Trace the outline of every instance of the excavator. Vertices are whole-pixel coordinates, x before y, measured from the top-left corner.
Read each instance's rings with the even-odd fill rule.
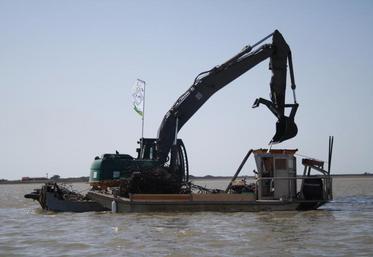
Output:
[[[188,159],[185,146],[182,140],[178,138],[178,132],[212,95],[263,61],[269,58],[269,68],[272,73],[270,84],[270,100],[258,97],[253,104],[254,109],[261,104],[265,105],[277,118],[275,134],[269,144],[280,143],[296,136],[297,128],[294,119],[298,106],[295,93],[296,87],[294,75],[291,51],[285,40],[279,31],[275,31],[258,42],[251,46],[246,46],[237,54],[222,64],[198,74],[193,83],[185,93],[181,95],[165,115],[160,125],[157,138],[142,138],[137,142],[141,145],[137,150],[137,157],[135,158],[127,154],[112,154],[108,153],[96,158],[91,166],[90,183],[94,188],[105,189],[109,187],[119,187],[119,195],[127,195],[133,193],[153,193],[170,194],[190,192],[189,181],[189,170]],[[285,103],[287,72],[287,66],[289,68],[291,87],[293,94],[293,104]],[[289,116],[285,114],[285,108],[290,108]],[[264,44],[269,38],[273,39],[271,43]]]

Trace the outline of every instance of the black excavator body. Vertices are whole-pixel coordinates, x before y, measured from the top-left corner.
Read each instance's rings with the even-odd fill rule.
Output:
[[[295,98],[295,82],[290,48],[280,32],[276,30],[252,46],[247,46],[237,54],[222,64],[199,74],[195,79],[191,87],[183,94],[177,100],[165,115],[159,127],[157,138],[140,138],[140,148],[138,148],[138,157],[134,158],[128,155],[112,154],[106,154],[101,158],[97,157],[92,165],[90,179],[91,183],[104,185],[104,187],[113,185],[112,180],[120,183],[127,189],[127,193],[151,193],[176,192],[181,189],[183,184],[188,183],[188,162],[184,145],[177,137],[178,132],[211,96],[224,87],[263,61],[269,58],[269,68],[272,73],[270,84],[270,101],[259,97],[252,106],[257,108],[261,102],[277,117],[276,132],[270,143],[280,143],[297,135],[297,128],[294,118],[298,105]],[[294,104],[286,104],[285,100],[286,90],[286,82],[288,67],[289,69],[294,100]],[[285,116],[285,108],[291,108],[290,116]],[[272,37],[272,44],[261,44],[266,40]]]

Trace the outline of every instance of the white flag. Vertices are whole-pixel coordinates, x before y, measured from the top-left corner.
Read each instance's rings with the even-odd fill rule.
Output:
[[[136,83],[133,90],[134,91],[132,95],[133,97],[133,107],[136,112],[141,116],[145,115],[144,114],[144,109],[143,111],[144,106],[145,90],[145,81],[139,80],[139,78],[136,82]]]

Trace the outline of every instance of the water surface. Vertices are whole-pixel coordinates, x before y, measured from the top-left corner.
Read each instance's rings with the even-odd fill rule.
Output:
[[[293,212],[225,213],[211,212],[189,213],[144,213],[112,214],[108,212],[94,213],[61,213],[45,212],[34,202],[28,199],[24,199],[23,195],[40,186],[35,184],[15,185],[0,185],[0,256],[181,256],[354,256],[373,256],[373,191],[372,186],[373,178],[336,178],[334,182],[334,201],[324,206],[319,210],[304,212]],[[227,180],[197,180],[199,185],[225,188]],[[88,184],[72,184],[78,190],[88,189]]]

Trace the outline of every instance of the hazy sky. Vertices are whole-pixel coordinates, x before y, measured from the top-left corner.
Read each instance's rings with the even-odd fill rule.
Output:
[[[137,78],[147,81],[145,137],[155,137],[162,118],[175,101],[192,83],[197,74],[227,60],[248,44],[253,44],[276,29],[280,30],[292,49],[299,107],[296,119],[299,130],[297,137],[279,145],[275,148],[299,148],[297,153],[327,160],[328,135],[335,135],[335,147],[332,169],[333,173],[350,173],[373,172],[370,147],[373,142],[373,85],[373,1],[106,1],[34,1],[0,0],[0,178],[17,179],[23,176],[41,176],[58,174],[64,177],[75,176],[88,176],[90,165],[96,155],[116,151],[135,155],[136,143],[141,134],[141,119],[132,109],[131,90]],[[249,148],[265,148],[275,132],[275,118],[266,108],[250,109],[256,97],[268,98],[270,74],[267,60],[214,95],[184,127],[179,134],[187,148],[192,175],[233,175]],[[242,174],[251,174],[254,163],[251,159]],[[303,171],[299,162],[298,173]]]

